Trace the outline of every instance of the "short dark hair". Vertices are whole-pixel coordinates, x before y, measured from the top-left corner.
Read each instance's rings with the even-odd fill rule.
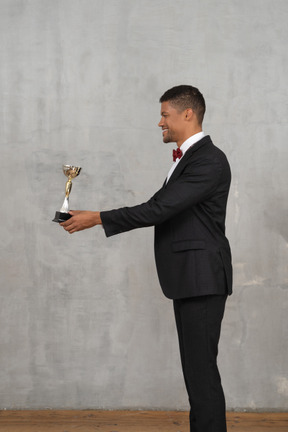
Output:
[[[190,108],[196,113],[197,119],[200,125],[202,125],[203,120],[206,108],[205,101],[203,96],[199,90],[195,87],[188,85],[180,85],[172,88],[166,91],[161,97],[159,101],[160,103],[169,101],[177,110],[182,111],[186,109]]]

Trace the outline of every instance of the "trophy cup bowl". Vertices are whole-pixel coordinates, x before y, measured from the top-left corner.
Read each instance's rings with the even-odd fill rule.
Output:
[[[65,198],[62,206],[60,210],[61,211],[56,211],[54,220],[52,221],[59,223],[63,222],[71,218],[71,216],[69,213],[69,197],[72,187],[72,179],[76,178],[80,173],[82,167],[78,167],[70,165],[64,165],[62,166],[63,172],[68,179],[66,183],[65,190]]]

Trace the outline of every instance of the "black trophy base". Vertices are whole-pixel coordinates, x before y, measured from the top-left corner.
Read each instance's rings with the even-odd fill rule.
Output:
[[[56,211],[55,216],[55,217],[52,221],[59,223],[64,222],[71,218],[72,216],[68,213],[67,213]]]

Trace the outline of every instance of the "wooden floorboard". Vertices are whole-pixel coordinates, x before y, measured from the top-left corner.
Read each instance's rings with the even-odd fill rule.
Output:
[[[170,411],[127,411],[73,410],[44,410],[34,411],[18,410],[10,411],[0,411],[0,432],[46,432],[50,431],[57,432],[169,432],[189,432],[188,416],[188,412]],[[228,432],[288,432],[288,413],[242,413],[228,412],[227,416]]]

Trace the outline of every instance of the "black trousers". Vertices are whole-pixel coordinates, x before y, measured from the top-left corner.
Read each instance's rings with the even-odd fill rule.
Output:
[[[190,432],[226,432],[225,400],[220,377],[217,365],[218,345],[220,336],[221,324],[224,312],[227,295],[210,295],[186,299],[174,300],[174,309],[178,335],[183,373],[190,404]]]

